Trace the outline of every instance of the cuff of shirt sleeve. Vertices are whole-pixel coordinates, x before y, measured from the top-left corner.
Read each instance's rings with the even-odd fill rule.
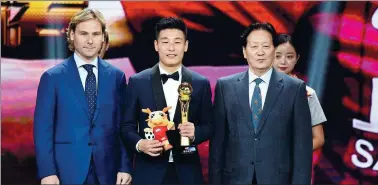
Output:
[[[136,147],[137,152],[140,152],[139,147],[139,143],[143,140],[141,139],[137,142]]]

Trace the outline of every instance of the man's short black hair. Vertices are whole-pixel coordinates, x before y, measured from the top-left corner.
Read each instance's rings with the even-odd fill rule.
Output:
[[[247,44],[247,38],[252,31],[259,30],[264,30],[270,33],[271,34],[274,47],[278,46],[277,45],[277,40],[276,36],[277,34],[275,29],[271,24],[266,22],[267,23],[263,23],[255,22],[257,23],[252,23],[249,27],[248,26],[242,34],[241,37],[242,46],[243,44],[244,48]]]
[[[187,29],[186,25],[182,19],[181,18],[173,17],[166,17],[168,18],[163,18],[158,21],[155,26],[155,30],[156,40],[158,39],[160,31],[164,30],[165,29],[176,29],[180,30],[184,33],[186,41],[187,39]]]

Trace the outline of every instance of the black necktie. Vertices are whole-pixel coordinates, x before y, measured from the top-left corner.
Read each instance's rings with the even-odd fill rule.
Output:
[[[90,64],[86,64],[82,66],[88,73],[85,84],[85,94],[88,102],[91,119],[93,118],[94,113],[96,105],[97,94],[95,93],[97,92],[96,87],[96,78],[94,72],[93,74],[93,69],[95,66]]]
[[[174,80],[178,81],[179,79],[179,74],[177,70],[175,73],[169,75],[165,74],[161,74],[161,79],[163,83],[164,85],[168,79],[171,78]]]

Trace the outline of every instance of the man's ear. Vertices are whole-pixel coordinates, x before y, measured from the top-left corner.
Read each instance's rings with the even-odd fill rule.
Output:
[[[184,51],[187,52],[188,48],[189,40],[186,40],[185,42],[185,46]]]
[[[246,49],[243,45],[242,49],[244,58],[247,59],[246,53]]]
[[[73,41],[74,39],[74,31],[72,29],[70,32],[70,40]]]
[[[156,40],[154,40],[154,47],[156,52],[158,52],[158,41]]]

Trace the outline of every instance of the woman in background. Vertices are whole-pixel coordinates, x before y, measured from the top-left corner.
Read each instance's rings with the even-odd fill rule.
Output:
[[[275,60],[272,66],[277,70],[297,78],[292,72],[300,56],[297,51],[293,44],[291,36],[286,34],[278,34],[278,45],[276,48],[276,53]],[[315,92],[315,90],[307,86],[306,88],[310,111],[311,113],[312,124],[313,146],[313,150],[319,149],[323,146],[324,142],[324,136],[322,124],[327,121],[322,108]]]

